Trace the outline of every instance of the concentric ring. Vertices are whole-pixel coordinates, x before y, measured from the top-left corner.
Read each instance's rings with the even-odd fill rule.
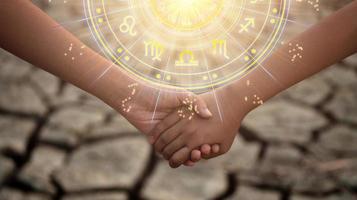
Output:
[[[94,38],[107,57],[127,71],[152,84],[167,88],[178,87],[185,89],[205,91],[225,84],[247,74],[266,58],[278,42],[286,23],[290,5],[290,0],[265,1],[259,4],[260,0],[226,0],[220,9],[219,14],[211,19],[207,19],[210,23],[202,25],[192,24],[191,30],[182,30],[171,28],[158,19],[154,11],[150,10],[151,6],[149,1],[132,0],[127,2],[110,0],[83,0],[85,11],[89,26]],[[129,29],[123,29],[125,23],[130,22],[134,23],[125,27]],[[229,15],[233,9],[239,11]]]

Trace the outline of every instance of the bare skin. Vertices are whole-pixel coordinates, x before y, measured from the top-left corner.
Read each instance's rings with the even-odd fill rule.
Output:
[[[171,115],[162,122],[170,128],[160,125],[152,131],[155,142],[155,147],[157,151],[162,153],[169,160],[172,167],[177,167],[190,158],[190,152],[203,144],[219,144],[221,147],[220,152],[211,154],[205,158],[211,158],[222,154],[228,151],[234,139],[234,134],[245,115],[280,92],[305,79],[317,73],[323,69],[357,52],[357,0],[351,3],[301,34],[300,34],[287,44],[283,45],[253,71],[243,78],[230,85],[220,89],[218,92],[224,102],[221,105],[224,119],[223,124],[217,120],[217,115],[212,104],[212,97],[205,95],[202,96],[214,113],[214,117],[207,121],[202,120],[197,118],[191,121],[181,120],[174,114]],[[299,44],[303,46],[302,58],[299,57],[294,60],[289,51],[294,44]],[[269,71],[274,78],[268,75],[262,67]],[[259,97],[254,103],[251,99]]]
[[[202,120],[195,118],[192,120],[180,120],[175,112],[172,113],[161,122],[172,126],[163,133],[160,129],[157,129],[155,134],[162,133],[155,143],[154,146],[156,151],[162,154],[165,159],[170,160],[169,164],[172,167],[178,167],[182,161],[186,161],[190,156],[190,152],[194,152],[199,150],[194,150],[196,147],[201,146],[201,151],[206,145],[200,145],[203,144],[220,144],[219,148],[212,146],[211,151],[207,154],[202,154],[203,157],[213,157],[227,152],[230,148],[240,126],[240,123],[245,113],[237,109],[235,112],[231,112],[228,107],[223,107],[223,123],[221,120],[214,96],[210,93],[202,94],[202,98],[205,100],[213,114],[213,117],[207,120]],[[226,90],[221,89],[216,91],[216,95],[219,95],[221,100],[221,105],[231,105],[232,102],[226,92]],[[191,154],[191,159],[196,162],[201,158],[195,157]]]
[[[155,104],[157,95],[159,88],[152,88],[131,77],[110,61],[88,48],[80,41],[70,33],[60,26],[53,20],[29,1],[17,0],[0,0],[0,24],[2,28],[0,30],[0,47],[29,62],[90,93],[97,97],[112,107],[124,116],[143,133],[148,134],[157,124],[178,107],[182,105],[182,100],[190,95],[197,99],[197,103],[200,117],[204,118],[208,118],[212,116],[205,103],[200,97],[188,92],[167,92],[161,89],[161,100],[158,104],[154,116]],[[131,107],[129,111],[123,109],[123,102],[129,95],[133,99],[129,102],[125,103],[126,108]],[[74,58],[65,55],[71,45],[72,49],[71,54],[78,55]],[[128,87],[133,84],[138,84],[134,95],[132,95],[133,88]],[[186,165],[192,165],[192,162],[188,161]]]

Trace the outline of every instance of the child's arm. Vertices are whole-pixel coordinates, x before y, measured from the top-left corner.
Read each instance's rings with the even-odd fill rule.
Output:
[[[88,48],[83,49],[84,45],[76,38],[29,1],[17,0],[0,0],[0,47],[33,64],[65,80],[105,100],[109,100],[109,92],[112,92],[109,87],[108,78],[104,78],[96,84],[97,88],[90,87],[92,82],[112,63]],[[130,79],[122,73],[118,71],[115,75],[120,80],[129,83]],[[117,91],[122,91],[126,89],[120,84],[115,83],[115,87]],[[71,47],[71,52],[68,51]],[[80,53],[84,54],[81,57]]]
[[[187,93],[161,92],[161,101],[157,106],[155,118],[153,118],[154,104],[158,90],[141,83],[132,79],[118,67],[95,52],[88,48],[84,48],[84,44],[35,6],[29,1],[19,0],[0,0],[0,47],[3,48],[25,60],[63,79],[96,96],[120,112],[141,131],[148,133],[152,127],[176,107],[180,106]],[[123,108],[122,101],[130,95],[134,93],[128,86],[136,82],[140,83],[135,93],[138,97],[145,94],[147,98],[134,98],[131,112]],[[196,97],[201,117],[210,117],[210,113],[205,104],[199,97]]]
[[[319,23],[296,37],[291,41],[280,48],[276,51],[255,70],[249,74],[242,80],[238,81],[228,88],[235,91],[234,99],[241,99],[245,96],[250,96],[254,91],[245,84],[249,80],[256,91],[259,91],[260,98],[266,101],[280,92],[341,60],[357,52],[357,0],[356,0],[345,7],[323,20]],[[302,58],[297,57],[292,61],[294,52],[289,53],[293,46],[302,56]],[[303,47],[303,51],[300,53],[296,47],[296,43]],[[256,105],[247,106],[247,112],[253,109]],[[263,67],[273,76],[275,80],[268,75],[262,67]]]
[[[216,92],[221,98],[222,103],[221,107],[223,115],[224,125],[217,130],[216,127],[220,126],[219,122],[212,123],[218,117],[215,116],[207,122],[201,122],[199,119],[194,122],[179,123],[169,130],[179,130],[181,134],[179,138],[176,131],[163,131],[162,127],[154,129],[153,134],[155,138],[155,149],[162,153],[166,158],[170,158],[171,166],[176,167],[182,164],[185,160],[189,158],[189,152],[193,149],[204,144],[212,144],[217,143],[221,145],[221,152],[215,155],[208,156],[208,158],[224,153],[229,149],[233,139],[231,130],[238,127],[245,115],[256,107],[287,88],[350,55],[357,52],[357,0],[337,12],[298,36],[289,43],[286,44],[276,51],[256,69],[243,78],[230,85],[220,89]],[[296,43],[303,47],[303,52],[296,51],[288,53],[292,46],[298,50]],[[292,61],[294,52],[300,53],[302,57],[297,57]],[[171,134],[180,139],[170,140],[166,138],[172,138]],[[255,103],[251,100],[255,97],[260,97]],[[166,119],[162,122],[170,126]],[[171,114],[168,119],[177,117]],[[213,106],[209,108],[215,113]],[[220,130],[226,130],[221,133]],[[266,72],[269,71],[270,75]]]

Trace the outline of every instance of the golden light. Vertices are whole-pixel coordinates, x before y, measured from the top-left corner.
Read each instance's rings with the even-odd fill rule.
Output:
[[[151,0],[150,4],[151,8],[158,19],[163,23],[171,28],[182,31],[190,31],[201,28],[209,23],[221,13],[223,6],[223,0]]]
[[[235,79],[243,76],[256,67],[258,63],[266,57],[277,43],[286,21],[282,20],[287,17],[288,0],[144,0],[131,0],[127,1],[117,0],[85,0],[86,17],[89,19],[88,24],[96,41],[107,57],[111,58],[117,65],[139,78],[155,85],[167,88],[176,87],[198,91],[210,90],[214,87],[223,85]]]

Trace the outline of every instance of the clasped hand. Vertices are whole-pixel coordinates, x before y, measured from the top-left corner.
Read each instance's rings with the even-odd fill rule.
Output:
[[[225,153],[230,149],[240,124],[241,116],[239,112],[233,113],[229,107],[231,103],[227,101],[225,97],[228,89],[224,88],[217,90],[215,95],[211,92],[200,95],[196,95],[189,92],[173,92],[151,88],[141,85],[140,84],[138,93],[133,101],[130,112],[122,112],[119,101],[117,108],[131,123],[147,136],[149,142],[154,146],[155,150],[168,160],[171,167],[176,168],[182,165],[191,166],[203,158],[208,159],[216,157]],[[215,100],[215,96],[223,97],[220,102]]]

